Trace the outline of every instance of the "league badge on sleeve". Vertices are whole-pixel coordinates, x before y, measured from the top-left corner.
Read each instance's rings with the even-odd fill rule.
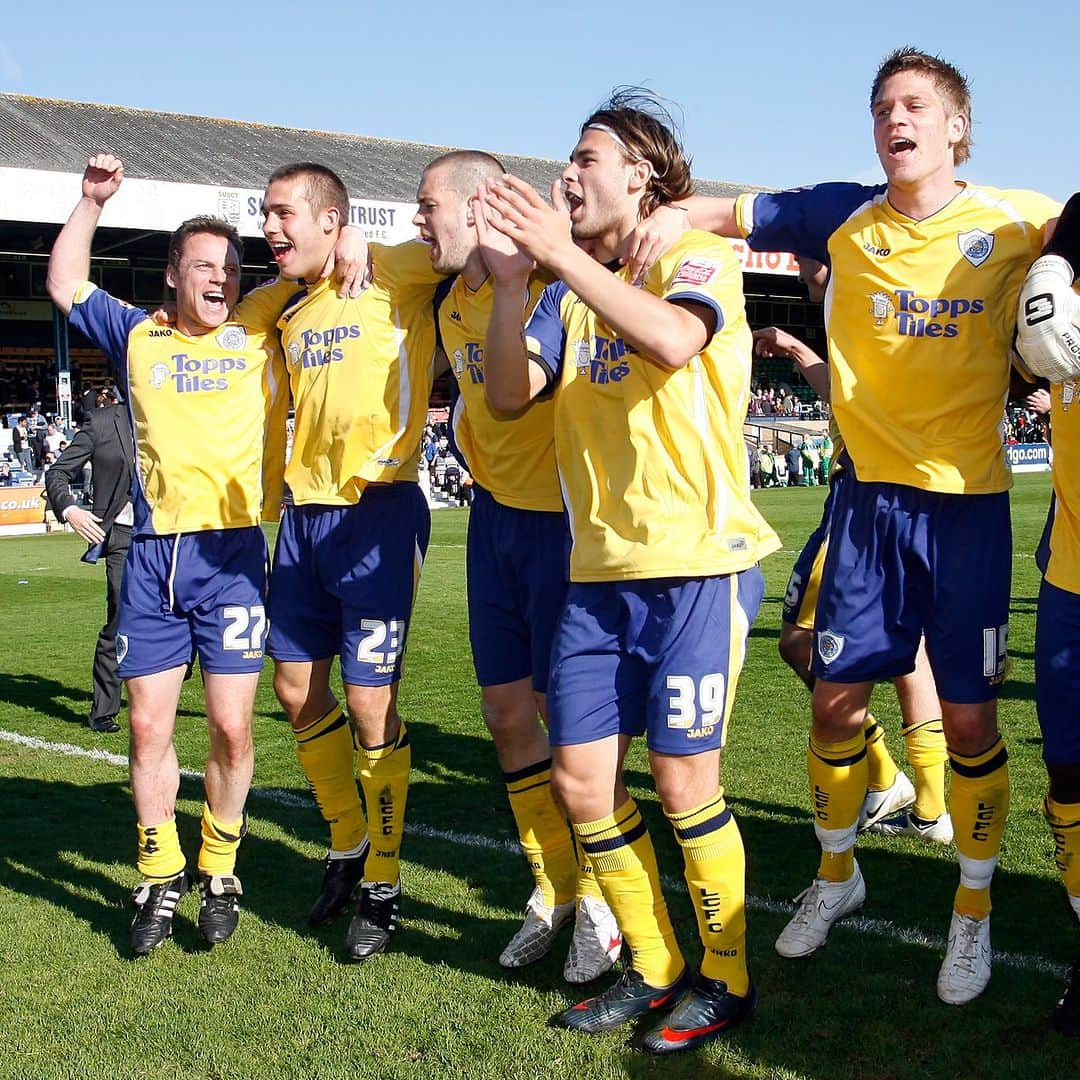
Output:
[[[672,285],[684,283],[688,284],[701,285],[707,284],[716,274],[719,268],[717,263],[703,258],[696,257],[685,259],[680,265],[672,281]]]

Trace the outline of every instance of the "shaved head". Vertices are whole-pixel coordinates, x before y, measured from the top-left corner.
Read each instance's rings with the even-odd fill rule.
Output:
[[[425,169],[425,175],[433,174],[437,169],[442,183],[464,199],[471,198],[475,193],[477,187],[484,179],[501,177],[506,171],[502,163],[492,155],[482,151],[470,150],[461,150],[447,153],[432,160]]]

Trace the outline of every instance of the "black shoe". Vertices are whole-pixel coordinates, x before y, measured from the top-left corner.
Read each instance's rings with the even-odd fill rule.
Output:
[[[646,1035],[643,1044],[646,1050],[655,1054],[666,1054],[695,1048],[719,1037],[752,1015],[756,1004],[756,989],[751,985],[745,997],[729,993],[726,982],[707,978],[699,974],[688,994],[681,1000],[668,1017]]]
[[[347,932],[345,945],[348,958],[354,961],[363,961],[381,952],[385,951],[396,928],[400,901],[400,883],[392,885],[380,882],[368,883],[361,884],[360,900]]]
[[[1080,959],[1076,959],[1072,966],[1069,981],[1055,1009],[1053,1020],[1053,1026],[1060,1034],[1070,1036],[1080,1036]]]
[[[327,858],[321,890],[307,918],[308,925],[313,927],[323,925],[330,921],[345,909],[362,877],[369,846],[365,839],[362,850],[355,856],[337,859]]]
[[[198,921],[199,931],[206,942],[212,945],[222,943],[229,938],[237,926],[239,915],[238,898],[242,893],[241,883],[235,875],[210,875],[199,873],[198,883],[201,900]]]
[[[137,910],[131,925],[131,943],[133,952],[138,956],[146,955],[165,941],[172,934],[172,920],[177,904],[190,887],[190,879],[186,870],[174,878],[163,882],[141,882],[133,891],[131,899]]]
[[[552,1018],[553,1024],[573,1030],[592,1033],[614,1030],[633,1018],[652,1012],[670,1009],[673,1005],[690,987],[690,978],[686,970],[670,985],[657,988],[646,983],[641,975],[632,968],[626,967],[616,982],[603,993],[579,1003]]]
[[[121,730],[120,724],[116,721],[115,717],[105,716],[107,717],[89,718],[87,722],[90,729],[95,732],[102,733],[114,733]]]

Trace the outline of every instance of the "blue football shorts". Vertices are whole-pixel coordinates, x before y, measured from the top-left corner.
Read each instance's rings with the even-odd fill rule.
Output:
[[[252,527],[158,536],[133,537],[122,579],[117,638],[118,667],[121,678],[145,676],[191,663],[197,654],[203,671],[212,674],[256,674],[261,671],[267,622],[265,609],[267,546],[261,528]]]
[[[1012,553],[1008,493],[964,495],[930,492],[903,485],[860,481],[850,473],[836,491],[815,621],[812,671],[818,678],[843,683],[883,680],[912,672],[921,635],[925,634],[927,652],[941,699],[957,703],[980,703],[997,697],[1005,671]]]
[[[1035,645],[1035,690],[1038,717],[1043,736],[1043,758],[1050,765],[1080,765],[1080,595],[1056,587],[1043,579],[1038,600]]]
[[[344,683],[361,686],[384,686],[399,680],[414,597],[430,536],[430,511],[417,483],[403,483],[367,486],[359,502],[348,506],[290,506],[284,512],[276,545],[270,583],[269,606],[271,625],[267,652],[278,661],[310,662],[340,655]]]
[[[534,690],[546,693],[549,679],[552,639],[566,594],[570,538],[565,516],[560,512],[524,510],[499,504],[487,491],[477,488],[469,520],[466,557],[470,640],[477,679],[480,686],[495,686],[531,677]]]
[[[727,576],[571,584],[555,637],[548,700],[550,740],[553,746],[586,743],[617,734],[646,735],[651,750],[674,755],[691,755],[723,746],[749,631],[763,596],[764,581],[757,566]]]

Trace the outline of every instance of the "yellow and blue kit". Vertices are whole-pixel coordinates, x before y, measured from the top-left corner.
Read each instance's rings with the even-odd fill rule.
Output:
[[[473,476],[475,496],[469,520],[466,559],[470,641],[477,680],[482,687],[500,685],[531,676],[536,692],[547,692],[552,637],[566,591],[569,539],[555,462],[553,397],[545,395],[510,417],[494,413],[487,401],[484,384],[484,346],[494,295],[490,278],[474,291],[460,275],[435,292],[438,336],[456,381],[450,415],[451,448]],[[535,273],[529,280],[525,311],[531,314],[550,279]]]
[[[700,232],[688,232],[650,269],[643,288],[664,299],[706,305],[715,316],[715,332],[684,368],[673,370],[634,350],[561,282],[548,287],[526,330],[531,357],[547,369],[555,389],[556,459],[572,532],[571,585],[554,644],[549,699],[552,744],[587,742],[618,732],[648,733],[649,745],[668,753],[693,754],[722,744],[748,632],[763,591],[757,560],[779,547],[779,540],[750,501],[743,424],[749,397],[751,338],[745,317],[740,268],[727,242]]]
[[[87,282],[76,290],[70,321],[105,352],[120,377],[135,433],[136,459],[132,497],[135,516],[132,541],[122,585],[117,640],[118,669],[124,679],[151,674],[189,663],[197,652],[205,671],[225,674],[258,673],[263,661],[266,546],[259,520],[276,520],[281,502],[288,393],[275,331],[259,306],[238,308],[232,320],[204,335],[189,337],[173,327],[159,327],[141,310],[123,303]]]
[[[1011,568],[1011,529],[1006,492],[1011,483],[998,431],[1008,388],[1017,296],[1028,267],[1043,245],[1046,224],[1058,205],[1042,195],[962,184],[945,207],[918,222],[897,211],[888,200],[886,185],[825,184],[795,191],[740,196],[735,208],[739,228],[754,248],[791,250],[831,266],[825,303],[832,409],[843,434],[850,471],[835,497],[815,621],[814,675],[837,682],[863,682],[911,672],[920,637],[925,630],[928,654],[944,700],[980,702],[995,696],[1003,677]]]
[[[430,512],[417,484],[417,464],[434,371],[435,335],[432,302],[435,285],[442,278],[432,270],[427,245],[417,242],[391,247],[373,245],[373,284],[358,298],[338,297],[328,279],[300,288],[278,321],[296,411],[293,451],[284,475],[292,496],[279,532],[271,578],[269,653],[277,659],[308,662],[340,653],[345,682],[358,685],[380,685],[398,680],[414,593],[430,532]]]

